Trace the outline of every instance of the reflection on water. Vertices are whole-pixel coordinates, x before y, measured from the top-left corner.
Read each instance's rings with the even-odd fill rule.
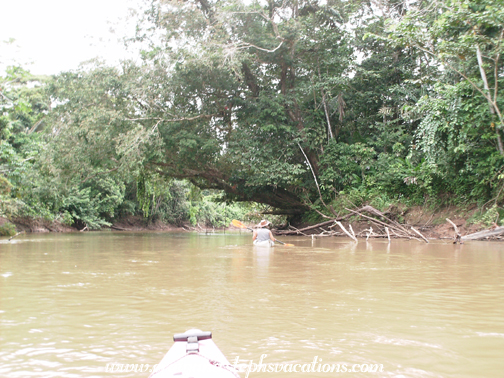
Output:
[[[0,240],[0,377],[147,377],[149,372],[106,372],[107,364],[156,364],[171,345],[172,334],[195,328],[213,331],[215,341],[231,362],[236,358],[257,362],[265,354],[264,363],[292,363],[309,364],[317,357],[328,364],[383,364],[384,372],[346,374],[355,377],[502,377],[504,370],[504,268],[504,244],[477,242],[461,245],[393,240],[390,245],[384,240],[355,243],[342,238],[294,238],[287,240],[296,247],[277,246],[271,249],[252,246],[249,234],[103,233],[23,235],[10,242]],[[295,373],[263,373],[251,373],[250,377],[288,377]],[[331,375],[311,372],[310,377]]]

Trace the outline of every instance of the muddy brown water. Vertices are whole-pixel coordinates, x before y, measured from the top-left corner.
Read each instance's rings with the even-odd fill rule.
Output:
[[[372,373],[327,373],[251,372],[249,377],[458,377],[504,377],[504,244],[489,242],[472,242],[461,246],[443,242],[392,241],[390,246],[384,239],[355,244],[348,239],[332,238],[313,240],[306,238],[283,238],[296,247],[257,248],[250,244],[250,234],[242,233],[207,235],[202,234],[97,232],[93,233],[22,235],[10,242],[0,239],[0,377],[125,377],[148,377],[147,365],[157,364],[172,344],[172,335],[193,328],[212,331],[217,344],[230,361],[238,360],[240,364],[258,363],[263,354],[263,364],[311,364],[316,357],[319,364],[361,365],[380,364],[384,371]],[[142,372],[110,370],[115,364],[144,366]]]

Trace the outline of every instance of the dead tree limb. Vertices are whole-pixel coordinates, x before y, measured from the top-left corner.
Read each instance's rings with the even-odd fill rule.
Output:
[[[453,226],[455,231],[455,235],[454,239],[453,244],[457,244],[457,241],[459,244],[463,244],[462,237],[458,229],[458,228],[455,223],[450,220],[451,219],[446,218],[447,221]]]
[[[336,223],[345,233],[346,234],[356,242],[358,242],[357,238],[348,232],[342,224],[341,222],[337,221],[336,222]]]
[[[373,228],[370,226],[369,232],[366,238],[366,242],[372,234],[373,232]]]
[[[462,236],[462,241],[471,240],[476,240],[485,239],[491,237],[496,237],[502,234],[504,234],[504,227],[498,227],[492,230],[486,230],[478,232],[468,235]]]
[[[280,235],[297,234],[301,234],[305,231],[307,231],[315,229],[320,227],[332,225],[335,221],[335,219],[331,219],[333,220],[323,222],[318,224],[299,229],[297,229],[291,226],[295,231],[283,230],[279,230],[275,232],[276,234]]]
[[[300,230],[290,225],[289,227],[293,230],[278,231],[274,231],[274,234],[277,235],[298,235],[309,236],[301,231],[305,230],[303,229]]]
[[[356,237],[351,224],[347,225],[349,226],[350,231],[354,238]]]
[[[429,243],[428,239],[423,236],[420,232],[413,227],[410,228],[417,234],[427,243]]]
[[[115,230],[124,231],[128,231],[128,229],[127,229],[113,225],[111,225],[110,228]]]
[[[378,224],[384,227],[388,227],[396,229],[398,231],[403,232],[407,235],[409,234],[408,231],[401,226],[402,227],[397,227],[388,224],[375,218],[367,216],[355,210],[345,209],[360,216]]]
[[[371,214],[374,214],[388,221],[390,225],[392,225],[406,233],[408,233],[408,230],[402,226],[402,225],[397,222],[390,219],[383,214],[383,213],[371,206],[368,205],[363,207],[357,211],[354,211],[359,214],[364,211],[365,211]],[[349,211],[353,210],[347,209],[345,210]]]
[[[24,231],[20,231],[22,232],[19,232],[9,238],[8,241],[12,241],[11,240],[19,235],[24,233]]]

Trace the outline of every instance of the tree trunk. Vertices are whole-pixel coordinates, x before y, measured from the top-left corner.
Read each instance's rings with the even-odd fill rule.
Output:
[[[482,55],[480,50],[479,45],[476,45],[476,51],[477,59],[481,77],[483,81],[484,87],[484,91],[486,95],[489,106],[489,111],[493,119],[496,114],[495,104],[497,99],[492,99],[490,92],[487,77],[483,65]],[[498,149],[501,155],[504,155],[504,148],[503,144],[498,127],[495,127],[496,136],[497,136]]]

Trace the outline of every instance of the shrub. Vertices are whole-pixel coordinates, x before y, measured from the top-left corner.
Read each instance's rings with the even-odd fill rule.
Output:
[[[2,225],[0,225],[0,236],[12,236],[16,234],[16,226],[13,224],[9,222],[7,222]]]

